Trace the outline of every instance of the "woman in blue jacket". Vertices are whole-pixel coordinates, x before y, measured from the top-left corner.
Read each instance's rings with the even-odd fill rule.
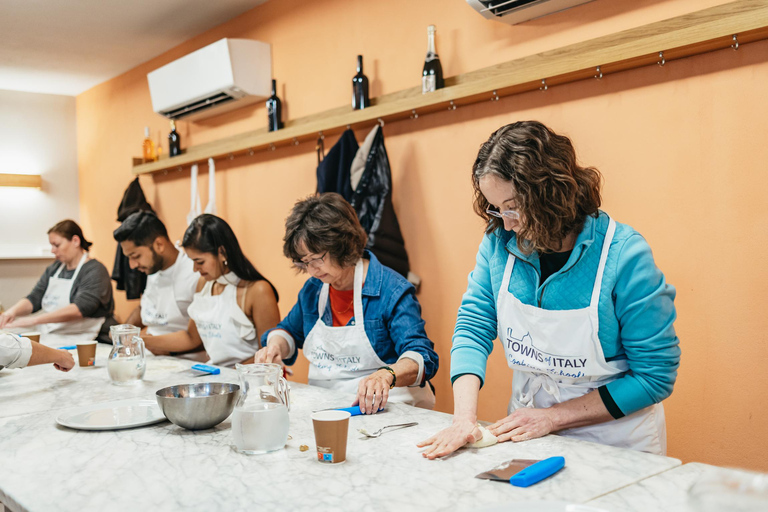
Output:
[[[661,401],[671,394],[681,354],[673,325],[676,315],[673,302],[675,291],[655,265],[650,247],[641,235],[600,211],[600,174],[596,169],[579,167],[571,141],[537,122],[527,121],[501,127],[482,146],[473,167],[476,212],[488,222],[459,312],[453,339],[451,370],[455,405],[453,425],[420,444],[427,458],[441,457],[483,436],[477,425],[477,400],[495,337],[499,339],[513,374],[508,416],[487,427],[500,441],[523,441],[552,433],[659,454],[666,453],[666,429]]]
[[[262,336],[263,349],[256,354],[256,362],[282,362],[293,365],[300,347],[309,361],[309,384],[356,394],[361,411],[366,414],[378,412],[389,400],[431,409],[434,405],[434,395],[428,382],[438,370],[438,357],[424,330],[424,323],[413,285],[393,270],[381,264],[373,254],[365,250],[367,237],[352,206],[338,193],[325,193],[297,202],[287,219],[283,251],[297,269],[311,274],[299,294],[297,303],[285,319]]]

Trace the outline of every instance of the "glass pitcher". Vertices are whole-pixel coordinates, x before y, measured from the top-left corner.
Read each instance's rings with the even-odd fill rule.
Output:
[[[287,382],[282,376],[282,367],[278,364],[260,364],[237,364],[236,368],[240,382],[241,394],[233,412],[232,421],[232,430],[235,444],[239,452],[249,454],[258,454],[272,452],[283,448],[288,438],[289,421],[290,393]]]
[[[131,385],[139,382],[143,379],[146,368],[144,345],[143,339],[139,337],[140,328],[127,324],[123,324],[110,327],[110,334],[114,345],[108,359],[107,369],[112,383],[119,385]]]

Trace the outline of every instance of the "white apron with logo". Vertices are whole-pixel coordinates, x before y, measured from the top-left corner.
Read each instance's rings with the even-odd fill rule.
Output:
[[[73,285],[82,267],[89,258],[86,252],[79,262],[71,279],[65,279],[58,277],[66,266],[63,262],[56,273],[50,278],[44,295],[41,304],[43,312],[48,313],[56,311],[70,304],[70,297]],[[44,335],[52,334],[61,335],[76,335],[80,338],[95,339],[98,335],[105,318],[101,317],[95,318],[85,318],[67,322],[39,324],[39,330]]]
[[[329,296],[329,284],[323,284],[318,301],[318,320],[306,337],[303,347],[304,353],[310,363],[308,375],[309,384],[337,390],[357,395],[359,381],[387,364],[378,357],[365,333],[362,299],[363,263],[362,259],[357,262],[355,269],[353,294],[354,320],[349,326],[327,326],[322,320]],[[430,409],[434,408],[435,398],[429,384],[422,387],[397,387],[390,390],[388,401],[404,403],[415,406]]]
[[[215,281],[225,285],[224,289],[220,295],[212,295],[213,281],[208,281],[200,292],[196,293],[193,300],[188,309],[188,314],[195,324],[209,358],[208,364],[227,366],[232,366],[253,356],[257,350],[256,331],[254,325],[237,303],[237,284],[240,280],[232,273],[225,275]],[[245,303],[245,290],[242,297]]]
[[[186,256],[180,251],[175,262],[169,269],[147,276],[147,283],[141,299],[141,321],[147,328],[147,333],[153,336],[163,335],[187,329],[189,318],[179,309],[175,293],[175,286],[176,282],[184,271],[183,265],[187,264]]]
[[[497,301],[498,335],[503,345],[508,364],[514,371],[509,412],[522,407],[544,408],[582,396],[622,376],[629,368],[626,360],[606,362],[598,335],[599,325],[598,307],[601,285],[609,249],[615,232],[615,221],[611,218],[603,246],[590,304],[587,308],[571,310],[547,310],[523,303],[507,291],[516,257],[509,255]],[[666,454],[666,428],[662,404],[655,404],[625,417],[599,424],[559,431],[557,434],[614,446],[634,449],[662,455]]]

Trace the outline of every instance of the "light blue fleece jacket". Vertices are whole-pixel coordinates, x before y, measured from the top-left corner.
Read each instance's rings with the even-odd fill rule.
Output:
[[[610,246],[599,299],[599,337],[606,360],[626,359],[630,368],[624,375],[603,387],[600,394],[609,411],[616,417],[627,415],[663,400],[671,394],[680,360],[679,342],[673,326],[676,315],[674,304],[675,291],[655,264],[650,247],[643,237],[629,226],[617,222],[614,237]],[[588,307],[590,300],[602,248],[609,222],[609,216],[601,211],[597,218],[589,216],[576,240],[573,251],[563,268],[540,284],[539,254],[524,255],[517,248],[515,234],[501,229],[484,236],[478,251],[474,270],[469,274],[467,290],[462,299],[455,328],[451,353],[451,381],[464,374],[475,374],[484,382],[487,359],[497,336],[496,302],[509,252],[517,258],[510,280],[509,291],[523,303],[549,310],[567,310]]]

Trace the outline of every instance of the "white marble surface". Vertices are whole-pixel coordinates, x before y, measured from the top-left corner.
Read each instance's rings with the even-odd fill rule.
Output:
[[[591,501],[587,505],[616,512],[645,512],[649,511],[670,512],[712,512],[726,510],[730,512],[753,511],[765,512],[768,508],[768,476],[734,469],[729,469],[698,463],[688,463]],[[757,483],[749,490],[749,483]],[[731,483],[723,487],[720,482]],[[758,492],[757,485],[761,488],[763,492]]]
[[[498,503],[538,500],[563,500],[582,503],[679,465],[678,460],[553,436],[517,444],[505,443],[481,450],[463,450],[445,460],[427,461],[414,445],[450,423],[450,415],[399,405],[389,405],[385,412],[372,416],[351,418],[347,463],[332,467],[316,461],[310,411],[323,408],[349,406],[353,397],[292,382],[291,438],[284,450],[271,454],[247,456],[234,451],[229,419],[211,430],[191,432],[166,422],[142,428],[100,432],[75,431],[55,425],[61,408],[132,397],[153,397],[155,389],[183,382],[222,381],[237,382],[235,371],[225,369],[219,377],[191,377],[187,369],[192,362],[165,358],[150,359],[146,382],[131,388],[113,386],[107,379],[104,355],[95,369],[77,369],[66,375],[44,367],[28,368],[9,377],[0,372],[0,501],[14,511],[110,511],[241,510],[252,507],[268,510],[475,510]],[[565,456],[566,468],[552,478],[525,490],[508,484],[475,479],[475,475],[511,458],[540,459],[556,455]],[[418,420],[416,427],[388,432],[378,439],[363,438],[356,429],[376,430],[382,425]],[[300,452],[301,444],[310,446],[309,451]]]

